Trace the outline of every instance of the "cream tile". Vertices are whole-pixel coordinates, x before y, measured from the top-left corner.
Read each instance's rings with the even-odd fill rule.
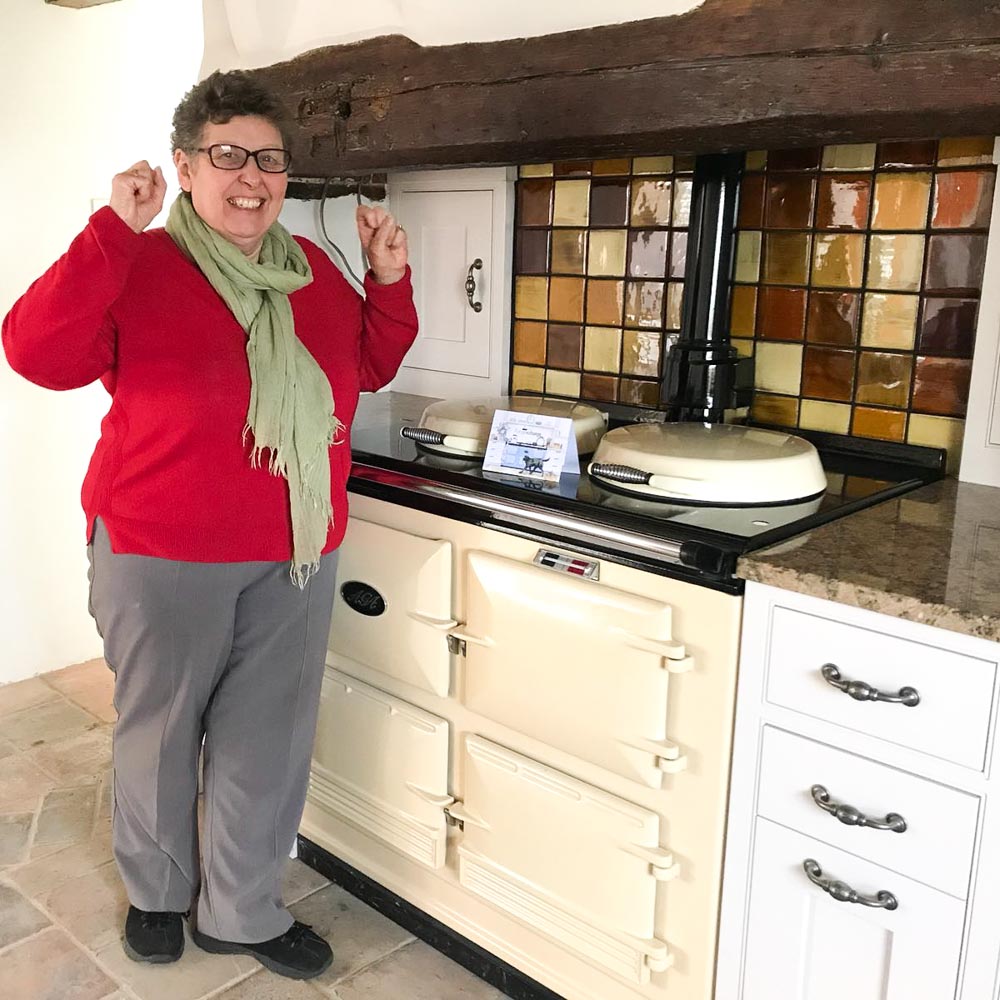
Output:
[[[774,343],[758,341],[755,352],[755,387],[762,390],[797,396],[800,390],[803,349],[801,345]]]
[[[213,1000],[316,1000],[325,995],[308,982],[298,982],[278,976],[266,970],[261,970],[223,993],[214,995]]]
[[[53,928],[9,949],[0,961],[0,996],[7,1000],[103,1000],[120,985],[110,978],[60,930]]]
[[[731,342],[740,357],[753,357],[754,353],[755,341],[751,339],[741,338],[732,338]]]
[[[31,829],[34,818],[34,813],[17,814],[0,816],[0,867],[21,863],[27,858],[31,840]]]
[[[285,905],[289,906],[310,894],[330,884],[330,880],[299,860],[290,860],[286,866],[283,875],[283,898]]]
[[[38,819],[34,842],[34,847],[44,847],[60,844],[71,844],[89,840],[94,827],[97,807],[98,786],[93,784],[81,787],[55,789],[46,795]]]
[[[543,319],[547,318],[548,302],[548,279],[543,277],[528,277],[520,276],[515,278],[515,316],[520,319]]]
[[[872,170],[874,166],[876,153],[876,144],[829,145],[823,148],[822,169],[827,170]]]
[[[192,941],[185,921],[185,950],[180,960],[167,967],[134,962],[125,955],[120,940],[108,945],[97,953],[97,959],[141,1000],[199,1000],[207,994],[232,986],[258,968],[259,964],[248,956],[213,955],[199,949]]]
[[[867,283],[870,288],[903,291],[915,291],[919,289],[924,257],[924,236],[919,234],[904,234],[882,235],[875,234],[870,239],[867,275]]]
[[[762,236],[761,231],[740,231],[737,236],[736,258],[734,280],[740,282],[758,282],[760,275]]]
[[[70,739],[45,744],[33,750],[26,751],[23,756],[51,776],[58,786],[66,786],[96,783],[111,766],[112,738],[112,727],[103,725]]]
[[[20,682],[0,686],[0,716],[4,716],[43,704],[43,703],[60,700],[55,692],[39,678],[32,678]],[[6,735],[6,725],[4,725],[4,735]]]
[[[504,994],[421,941],[417,941],[360,972],[350,980],[339,985],[336,994],[339,1000],[384,1000],[404,997],[408,1000],[503,1000]]]
[[[511,391],[516,394],[520,390],[539,392],[544,392],[544,369],[513,365]]]
[[[618,373],[621,368],[621,356],[622,334],[620,330],[603,327],[587,327],[585,331],[584,352],[584,368],[589,371]]]
[[[3,737],[21,749],[72,738],[101,725],[93,716],[56,695],[55,699],[38,704],[33,707],[5,716],[3,720]]]
[[[909,420],[907,435],[907,443],[947,449],[947,472],[953,475],[958,473],[963,441],[964,421],[959,419],[912,413]]]
[[[546,376],[545,391],[554,395],[579,399],[580,393],[581,377],[578,372],[563,371],[547,369]]]
[[[801,404],[799,416],[799,426],[806,429],[810,429],[846,435],[849,431],[851,413],[850,405],[805,399]]]
[[[43,681],[104,722],[114,723],[118,717],[113,707],[114,675],[103,659],[95,659],[44,675]]]
[[[98,833],[87,841],[61,849],[40,861],[34,861],[6,873],[6,877],[15,884],[28,896],[39,899],[59,885],[83,875],[113,860],[110,828],[104,825]]]
[[[38,807],[40,800],[54,785],[52,779],[43,771],[19,754],[0,760],[0,814],[34,812]]]
[[[312,926],[314,931],[329,940],[334,952],[334,962],[330,969],[312,982],[327,992],[340,980],[354,973],[413,939],[412,935],[338,886],[332,884],[290,908],[296,919]]]
[[[633,159],[633,172],[636,174],[666,174],[672,172],[674,164],[673,157],[669,156],[657,156],[637,157]]]
[[[90,872],[63,883],[43,896],[40,901],[47,911],[82,944],[94,952],[119,941],[129,904],[126,892],[115,863],[108,863]]]
[[[13,755],[19,752],[17,748],[6,740],[0,739],[0,760]]]
[[[867,293],[864,300],[861,345],[883,349],[909,350],[913,348],[919,303],[919,295],[905,294]]]
[[[587,271],[588,275],[622,277],[625,273],[626,249],[626,230],[591,230],[590,235],[587,262]]]
[[[521,165],[519,169],[519,175],[522,177],[547,177],[553,175],[553,163],[538,164]]]
[[[36,907],[15,889],[0,883],[0,950],[14,943],[30,936],[50,925],[50,920]],[[4,962],[0,958],[0,966]]]
[[[587,226],[589,221],[589,204],[590,180],[556,180],[555,185],[553,219],[554,225]]]

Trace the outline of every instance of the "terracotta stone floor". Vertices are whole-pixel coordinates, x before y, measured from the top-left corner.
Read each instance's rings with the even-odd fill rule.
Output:
[[[120,937],[127,901],[113,861],[110,845],[110,769],[112,722],[112,674],[98,659],[0,688],[0,998],[7,1000],[195,1000],[211,997],[237,1000],[503,1000],[501,994],[298,861],[290,861],[285,876],[285,898],[295,916],[332,940],[336,961],[324,975],[308,983],[296,983],[271,974],[250,958],[204,954],[188,939],[182,960],[169,966],[135,964],[123,954]]]

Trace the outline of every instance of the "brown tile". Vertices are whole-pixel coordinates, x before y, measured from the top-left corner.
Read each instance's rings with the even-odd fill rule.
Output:
[[[815,176],[808,174],[780,174],[770,173],[767,177],[767,183],[765,199],[765,224],[766,228],[789,229],[805,229],[811,227],[816,185]]]
[[[72,846],[60,849],[41,860],[31,862],[7,873],[7,877],[24,893],[34,899],[40,899],[57,886],[92,871],[113,860],[110,829],[106,826],[88,840]]]
[[[689,226],[693,184],[690,179],[678,178],[674,182],[674,188],[673,207],[671,221],[672,226],[681,228]]]
[[[945,416],[963,417],[966,413],[971,373],[971,360],[920,356],[916,360],[912,405],[914,411]]]
[[[756,311],[758,290],[756,286],[748,285],[733,285],[731,291],[731,311],[730,332],[733,337],[754,337],[756,326]]]
[[[993,201],[996,175],[994,171],[963,170],[959,171],[941,171],[935,177],[934,200],[931,223],[933,228],[984,228],[989,226]]]
[[[659,381],[646,381],[628,378],[622,378],[620,382],[619,401],[625,404],[639,406],[656,408],[659,404]]]
[[[593,160],[592,171],[593,175],[617,175],[628,174],[630,170],[630,158],[618,158],[616,159]]]
[[[805,147],[768,151],[768,171],[817,169],[820,165],[822,147]]]
[[[100,725],[94,716],[60,698],[22,711],[5,716],[3,720],[3,735],[6,740],[23,749],[79,735]]]
[[[586,323],[592,324],[618,326],[622,323],[624,292],[624,282],[611,280],[588,280],[586,288]]]
[[[765,174],[746,174],[741,181],[739,211],[737,224],[739,229],[758,229],[763,228],[765,187]]]
[[[624,374],[652,377],[658,376],[660,370],[662,334],[654,331],[627,330],[624,334],[621,369]]]
[[[0,759],[19,753],[18,749],[13,745],[4,740],[0,739]]]
[[[553,173],[553,165],[550,163],[542,163],[540,164],[523,164],[518,167],[518,175],[520,178],[551,177]]]
[[[873,438],[890,441],[900,441],[904,440],[906,424],[906,413],[898,410],[883,410],[865,407],[856,407],[853,416],[851,433],[857,436]]]
[[[867,224],[871,193],[871,177],[865,174],[831,174],[820,177],[817,199],[816,224],[817,229],[844,229],[855,230],[865,228]]]
[[[854,382],[855,351],[813,346],[808,346],[804,354],[801,395],[831,401],[850,401]]]
[[[668,178],[651,178],[637,179],[632,181],[630,223],[633,226],[649,227],[654,226],[665,226],[670,224],[672,204],[672,181]]]
[[[668,273],[671,278],[683,279],[685,277],[687,256],[688,236],[687,231],[675,231],[671,232],[670,243],[670,264]]]
[[[531,364],[544,365],[546,357],[546,324],[539,322],[522,321],[518,320],[514,324],[514,332],[513,357],[515,362]]]
[[[751,409],[752,418],[755,422],[784,427],[798,427],[798,414],[799,400],[794,397],[757,392],[753,398]]]
[[[553,180],[535,179],[517,181],[518,209],[518,223],[523,226],[550,225],[552,220],[552,207],[554,184]]]
[[[880,143],[878,147],[877,166],[882,167],[910,167],[931,166],[935,164],[937,156],[937,140],[904,141]]]
[[[586,177],[590,175],[592,168],[592,163],[588,160],[580,160],[576,161],[566,161],[553,163],[553,174],[557,177]]]
[[[34,818],[34,813],[0,815],[0,868],[21,863],[27,859],[31,841],[31,830]],[[0,933],[2,933],[2,922],[0,922]]]
[[[850,288],[860,287],[862,283],[865,242],[865,236],[861,234],[816,234],[812,270],[812,282],[814,286]]]
[[[921,230],[926,227],[932,174],[925,172],[887,172],[876,174],[871,227],[878,230]]]
[[[696,163],[696,156],[692,154],[682,154],[674,156],[674,173],[693,173]]]
[[[990,164],[993,156],[994,140],[992,136],[978,136],[973,137],[941,139],[939,144],[937,161],[939,166],[962,166],[967,165]]]
[[[621,367],[622,331],[616,328],[587,326],[585,333],[583,369],[593,372],[620,373]]]
[[[549,324],[547,342],[547,364],[552,367],[573,370],[579,370],[581,366],[582,336],[582,328],[576,325],[554,324]]]
[[[618,381],[616,377],[583,373],[581,381],[581,398],[589,400],[614,402],[617,398]]]
[[[798,285],[806,285],[808,281],[811,247],[811,238],[809,234],[790,234],[769,232],[764,235],[763,268],[763,281],[767,283]]]
[[[585,284],[583,278],[565,277],[554,277],[550,279],[548,318],[552,321],[572,323],[583,323],[583,298]]]
[[[5,953],[0,964],[0,995],[6,1000],[100,1000],[114,991],[118,984],[111,979],[60,930],[53,928],[14,946]]]
[[[911,294],[870,292],[865,295],[861,339],[862,346],[894,350],[911,350],[914,346],[919,296]]]
[[[648,328],[659,328],[663,326],[664,283],[647,281],[631,281],[627,283],[625,302],[625,326]]]
[[[642,277],[661,278],[665,277],[668,233],[662,230],[638,230],[630,233],[628,252],[628,274],[633,277]]]
[[[277,975],[266,970],[260,970],[223,993],[214,995],[212,1000],[317,1000],[326,995],[307,982],[297,982]]]
[[[628,223],[629,185],[627,180],[608,180],[602,179],[591,182],[590,225],[596,227],[622,227]]]
[[[0,883],[0,950],[31,935],[50,925],[49,919],[27,899],[13,888]]]
[[[552,231],[551,242],[551,269],[554,274],[583,274],[585,269],[587,238],[587,231],[582,229],[558,229]]]
[[[810,291],[809,300],[806,339],[811,342],[843,346],[849,346],[856,343],[860,310],[860,297],[857,293]]]
[[[45,682],[78,705],[105,722],[114,723],[118,716],[113,706],[114,684],[114,675],[103,659],[99,658],[78,664],[44,675]]]
[[[27,812],[35,813],[42,797],[53,787],[54,781],[44,772],[20,754],[0,759],[0,814],[11,814]]]
[[[53,915],[57,922],[93,953],[119,942],[129,903],[122,880],[114,863],[108,863],[76,878],[64,882],[47,893],[40,901],[45,910]]]
[[[0,718],[5,716],[39,706],[47,702],[60,701],[59,696],[40,678],[32,678],[27,680],[0,686]],[[0,731],[6,735],[5,725],[0,725]]]
[[[902,409],[908,405],[912,366],[912,356],[871,351],[861,351],[859,357],[857,384],[855,398],[858,403],[870,403]]]
[[[866,283],[869,288],[894,291],[919,291],[923,263],[925,238],[919,234],[873,234],[870,238]]]
[[[804,336],[806,313],[807,293],[806,289],[794,289],[766,286],[761,288],[757,327],[757,337],[776,340],[802,340]]]
[[[922,355],[949,356],[971,359],[975,337],[978,308],[978,299],[959,299],[925,298],[923,305],[923,312],[917,348]]]
[[[549,230],[522,229],[517,229],[515,255],[515,269],[517,274],[543,274],[549,271]]]
[[[767,150],[754,150],[745,152],[744,163],[744,167],[746,171],[762,171],[766,168],[767,162]]]
[[[94,784],[76,788],[62,788],[53,790],[46,795],[38,818],[33,847],[78,843],[90,839],[96,818],[98,785]]]
[[[112,726],[104,725],[72,738],[57,742],[44,744],[32,750],[25,751],[25,757],[44,771],[60,786],[94,784],[111,765],[112,739]]]
[[[982,286],[987,240],[986,234],[933,235],[928,240],[925,290],[943,293],[960,294],[978,293]]]

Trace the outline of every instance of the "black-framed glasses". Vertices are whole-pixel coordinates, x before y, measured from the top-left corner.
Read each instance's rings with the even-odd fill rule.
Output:
[[[241,169],[252,156],[261,171],[271,173],[284,173],[289,169],[291,161],[290,151],[280,148],[267,148],[251,151],[237,145],[222,143],[217,143],[206,147],[199,147],[195,151],[207,153],[213,166],[225,170]]]

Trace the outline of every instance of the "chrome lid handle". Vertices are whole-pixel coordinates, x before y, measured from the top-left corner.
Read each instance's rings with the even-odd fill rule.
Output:
[[[915,688],[908,686],[903,687],[895,694],[883,692],[862,681],[850,681],[842,679],[840,672],[834,664],[828,663],[821,668],[822,678],[832,686],[844,692],[857,701],[878,701],[901,704],[907,707],[913,707],[919,704],[921,699],[919,693]]]

